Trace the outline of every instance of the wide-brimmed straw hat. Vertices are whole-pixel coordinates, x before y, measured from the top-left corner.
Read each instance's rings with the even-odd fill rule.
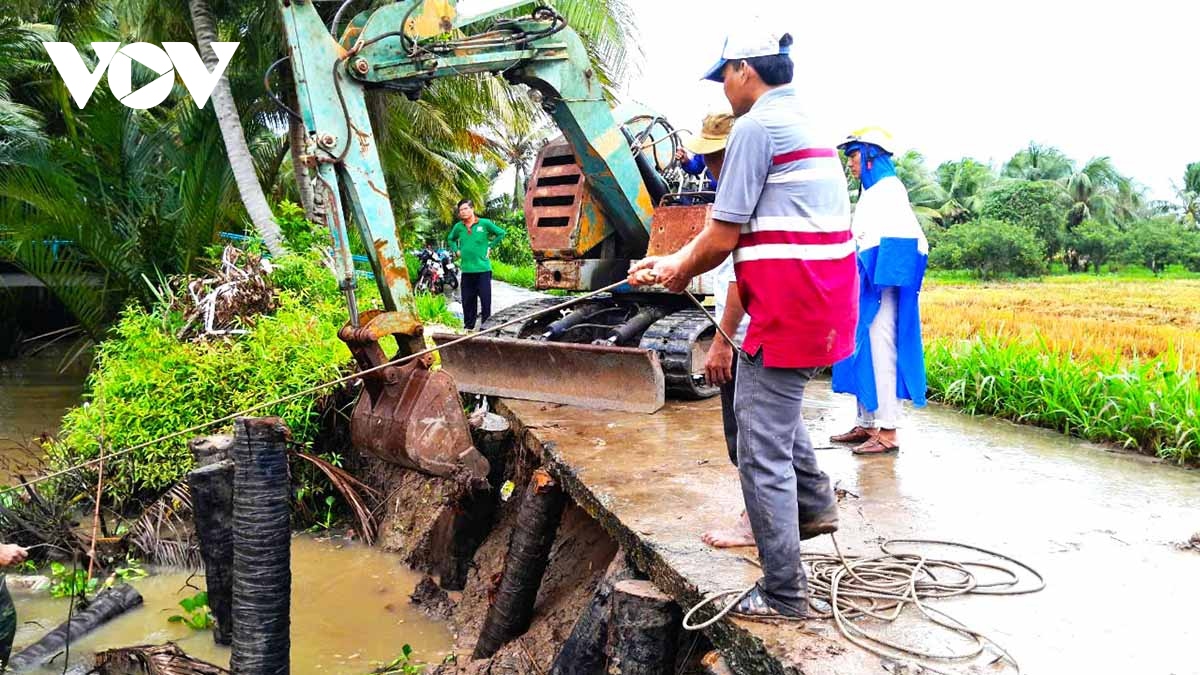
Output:
[[[703,121],[701,132],[688,138],[684,143],[684,147],[694,154],[705,155],[712,154],[725,149],[735,118],[730,113],[716,113],[706,116]]]

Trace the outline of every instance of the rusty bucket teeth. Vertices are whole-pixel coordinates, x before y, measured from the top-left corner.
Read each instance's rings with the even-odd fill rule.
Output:
[[[634,348],[551,342],[482,336],[466,342],[439,350],[443,369],[449,373],[463,392],[572,405],[593,409],[653,413],[664,405],[664,374],[657,355],[652,351]],[[432,338],[439,347],[459,337],[446,334],[433,334]]]

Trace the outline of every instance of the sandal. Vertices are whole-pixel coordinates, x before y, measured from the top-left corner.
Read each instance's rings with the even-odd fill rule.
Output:
[[[856,447],[852,448],[852,453],[859,455],[873,455],[893,453],[899,451],[900,446],[879,436],[876,436]]]
[[[856,426],[848,432],[836,435],[830,437],[830,441],[836,443],[862,443],[869,440],[874,437],[874,431],[860,426]]]
[[[730,614],[736,617],[749,620],[770,622],[781,621],[797,622],[806,620],[806,615],[795,616],[784,614],[769,606],[760,588],[756,585],[733,604],[729,611]]]

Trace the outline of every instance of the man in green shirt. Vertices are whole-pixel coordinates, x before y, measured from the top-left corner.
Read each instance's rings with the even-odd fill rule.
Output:
[[[504,238],[506,231],[490,220],[477,218],[471,200],[465,199],[458,203],[457,210],[460,220],[454,224],[447,239],[450,249],[461,256],[460,264],[462,281],[461,286],[465,329],[475,330],[477,312],[481,311],[480,325],[491,317],[491,284],[492,270],[488,251]]]

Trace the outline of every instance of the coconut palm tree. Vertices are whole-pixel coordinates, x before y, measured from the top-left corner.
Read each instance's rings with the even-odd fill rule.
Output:
[[[1082,168],[1060,181],[1070,202],[1067,220],[1068,232],[1087,219],[1093,219],[1101,222],[1118,224],[1130,222],[1139,214],[1145,202],[1142,191],[1133,181],[1116,170],[1109,157],[1097,157],[1088,161]]]
[[[1187,165],[1182,184],[1172,184],[1179,201],[1177,208],[1184,222],[1194,225],[1200,222],[1200,162],[1195,162]]]
[[[1007,178],[1031,181],[1046,180],[1063,180],[1071,175],[1074,165],[1073,161],[1056,148],[1031,142],[1027,147],[1015,154],[1003,168],[1002,175]]]
[[[907,188],[910,203],[923,228],[941,224],[941,215],[938,209],[944,200],[944,194],[939,185],[925,165],[924,156],[914,150],[909,150],[902,155],[893,159],[896,175]]]
[[[944,194],[944,200],[938,208],[943,226],[948,226],[973,219],[978,215],[982,206],[984,194],[998,180],[991,167],[970,158],[964,158],[958,161],[946,162],[938,166],[936,173],[938,182]]]
[[[273,255],[280,256],[286,253],[281,230],[275,220],[262,188],[227,76],[222,75],[211,94],[211,98],[232,171],[243,203],[256,231],[262,239],[265,246]],[[189,9],[200,54],[206,66],[211,71],[217,67],[218,58],[211,45],[218,40],[217,24],[206,0],[188,0]]]
[[[491,148],[507,166],[511,167],[515,174],[515,179],[509,207],[514,210],[522,208],[530,173],[537,155],[552,133],[548,120],[541,114],[519,111],[512,119],[491,121],[486,127],[485,138]]]
[[[44,30],[39,34],[37,27],[25,24],[14,16],[0,17],[0,166],[4,161],[6,154],[16,153],[27,147],[44,145],[47,139],[42,130],[43,120],[41,114],[32,106],[13,99],[12,90],[15,82],[26,79],[32,74],[42,69],[45,60],[39,58],[40,42],[47,36]]]

